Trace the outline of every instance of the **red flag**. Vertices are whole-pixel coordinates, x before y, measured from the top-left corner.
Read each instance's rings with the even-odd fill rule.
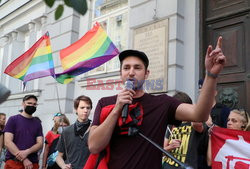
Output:
[[[214,127],[212,130],[211,140],[212,154],[212,168],[215,169],[250,169],[250,133],[249,131],[245,131],[235,130],[217,127]]]

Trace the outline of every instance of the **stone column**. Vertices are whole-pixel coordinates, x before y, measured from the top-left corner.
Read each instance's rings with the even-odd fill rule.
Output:
[[[28,39],[28,42],[26,42],[28,45],[28,49],[27,47],[26,51],[37,41],[36,32],[35,30],[36,26],[35,22],[32,21],[28,23],[28,37],[30,37],[26,39]],[[29,81],[26,86],[26,91],[29,91],[34,90],[34,80],[30,81]]]
[[[2,37],[3,46],[2,50],[3,50],[2,54],[3,52],[2,67],[2,68],[3,73],[5,69],[9,63],[9,59],[10,55],[9,51],[10,45],[10,36],[8,35],[6,35]],[[3,85],[8,86],[9,84],[9,76],[5,74],[2,74],[1,81],[5,84]]]
[[[9,58],[10,60],[9,64],[24,53],[24,42],[19,36],[19,32],[15,30],[10,33],[11,35],[11,39],[10,52],[11,50]],[[11,89],[12,93],[12,94],[21,92],[22,90],[22,81],[18,79],[12,78],[10,78],[9,81],[9,88]]]

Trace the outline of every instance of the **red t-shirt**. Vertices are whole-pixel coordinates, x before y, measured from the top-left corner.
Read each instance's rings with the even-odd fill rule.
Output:
[[[139,136],[132,136],[120,135],[116,127],[112,136],[110,143],[110,160],[108,164],[108,169],[156,169],[161,168],[162,152],[149,143],[145,140]],[[139,128],[140,132],[161,146],[163,145],[164,137],[167,125],[168,124],[178,125],[182,122],[175,120],[175,112],[180,103],[180,102],[175,99],[164,94],[156,96],[145,93],[142,97],[133,100],[133,104],[140,102],[142,106],[144,112],[142,124]],[[115,104],[117,96],[113,96],[100,99],[97,105],[95,112],[94,119],[92,125],[100,125],[100,113],[102,108],[108,105]]]

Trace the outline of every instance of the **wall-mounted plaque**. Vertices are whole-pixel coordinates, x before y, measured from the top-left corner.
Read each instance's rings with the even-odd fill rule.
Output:
[[[167,63],[168,57],[167,59],[168,47],[168,19],[138,28],[134,30],[133,47],[134,49],[142,51],[146,53],[149,59],[150,64],[149,65],[150,75],[148,79],[146,81],[144,85],[145,90],[150,93],[154,93],[165,92],[167,91]]]

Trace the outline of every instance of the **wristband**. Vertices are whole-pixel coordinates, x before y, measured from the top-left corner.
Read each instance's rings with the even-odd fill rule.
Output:
[[[208,71],[207,72],[207,76],[211,77],[215,79],[218,77],[218,74],[214,74]]]

